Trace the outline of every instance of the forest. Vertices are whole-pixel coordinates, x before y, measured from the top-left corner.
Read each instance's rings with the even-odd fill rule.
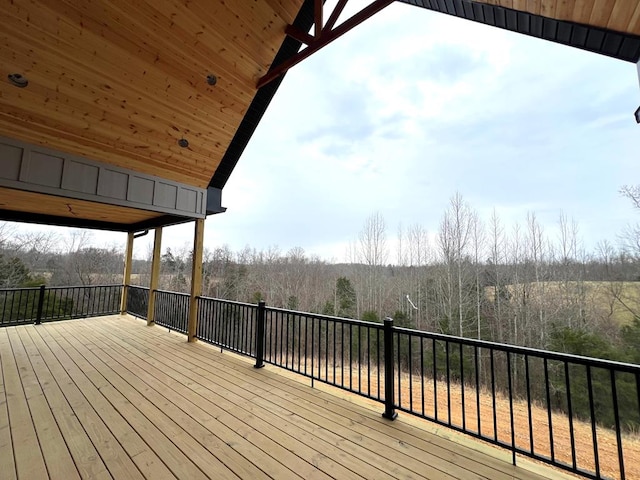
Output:
[[[559,235],[547,235],[534,213],[528,213],[524,224],[506,228],[495,212],[485,220],[458,194],[453,195],[435,233],[416,224],[391,233],[381,213],[374,213],[364,221],[348,250],[345,263],[331,263],[307,254],[300,247],[284,252],[275,247],[260,251],[248,246],[237,252],[226,246],[205,249],[203,265],[204,296],[254,303],[263,299],[270,306],[377,322],[390,315],[398,325],[429,331],[623,361],[640,364],[640,227],[631,226],[618,235],[615,242],[601,241],[591,253],[583,249],[577,224],[562,214],[558,220]],[[122,283],[123,247],[96,247],[90,231],[74,230],[64,239],[46,232],[21,231],[16,224],[0,223],[0,288],[46,285],[86,285]],[[178,249],[164,248],[162,253],[160,289],[188,293],[191,267],[190,245]],[[150,253],[144,258],[137,258],[133,266],[133,284],[149,285]],[[622,192],[637,206],[635,187],[625,187]]]

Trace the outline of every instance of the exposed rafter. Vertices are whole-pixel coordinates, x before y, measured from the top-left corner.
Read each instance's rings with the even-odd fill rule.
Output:
[[[356,14],[336,27],[334,26],[349,0],[339,0],[329,16],[327,22],[323,25],[324,11],[324,0],[315,0],[314,11],[314,24],[313,35],[306,33],[292,25],[288,25],[285,31],[287,35],[308,46],[285,61],[275,66],[257,82],[257,87],[260,88],[280,76],[299,63],[374,15],[395,1],[393,0],[376,0]]]

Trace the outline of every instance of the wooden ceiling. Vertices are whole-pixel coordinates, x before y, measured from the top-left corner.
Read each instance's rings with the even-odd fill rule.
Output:
[[[214,0],[0,0],[0,59],[4,81],[0,81],[0,135],[39,145],[199,187],[207,187],[256,93],[256,81],[268,70],[283,42],[285,26],[293,22],[304,0],[250,0],[236,1]],[[20,73],[29,80],[28,88],[18,88],[5,81],[10,73]],[[217,83],[211,87],[207,82],[207,75],[217,76]],[[188,149],[177,146],[181,137],[189,141]]]
[[[305,33],[313,24],[314,0],[0,0],[0,136],[74,155],[102,163],[201,188],[223,188],[279,85],[280,78],[257,90],[257,81],[274,65],[282,63],[299,51],[300,42],[284,34],[288,24]],[[640,58],[640,0],[398,0],[405,3],[635,62]],[[174,223],[190,219],[147,211],[0,188],[0,218],[128,230]],[[29,81],[27,88],[17,88],[7,77],[17,72]],[[180,139],[188,140],[188,148],[178,146]],[[215,86],[207,81],[209,75],[216,76]]]
[[[640,35],[640,2],[632,0],[474,0],[479,3],[483,3],[500,6],[550,18],[594,26],[615,31]]]
[[[95,223],[102,223],[104,229],[113,224],[113,230],[119,230],[119,224],[143,224],[160,218],[164,214],[143,210],[62,197],[0,187],[0,209],[5,209],[15,212],[17,217],[22,213],[30,213],[34,215],[30,218],[25,217],[21,219],[39,223],[41,219],[46,217],[67,219],[66,224],[80,226]],[[117,223],[113,221],[117,218]]]

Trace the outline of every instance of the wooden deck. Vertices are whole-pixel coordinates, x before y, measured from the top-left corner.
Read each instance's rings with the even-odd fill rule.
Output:
[[[73,480],[78,478],[153,479],[336,479],[513,479],[532,480],[565,476],[557,471],[522,461],[526,467],[510,465],[510,454],[465,437],[462,442],[445,438],[429,423],[403,414],[393,423],[381,418],[382,405],[323,386],[310,387],[309,380],[273,367],[255,370],[250,361],[201,343],[187,344],[185,338],[129,317],[115,316],[0,329],[0,356],[2,376],[0,387],[0,478]],[[449,431],[445,437],[458,437]]]

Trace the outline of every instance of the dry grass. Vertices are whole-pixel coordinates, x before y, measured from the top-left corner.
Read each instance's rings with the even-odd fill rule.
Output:
[[[585,298],[583,306],[590,317],[603,321],[608,321],[616,325],[626,325],[632,321],[636,313],[640,311],[640,282],[602,281],[568,282],[552,281],[542,283],[539,288],[534,284],[530,286],[530,299],[546,305],[552,305],[557,308],[575,301],[584,292]],[[487,299],[491,301],[494,297],[494,287],[486,287]],[[514,293],[514,286],[506,286]]]
[[[529,425],[529,408],[526,401],[514,400],[513,405],[514,428],[513,435],[516,446],[529,452],[532,447],[535,454],[550,457],[552,443],[556,461],[572,465],[571,431],[573,435],[577,468],[593,472],[596,470],[592,427],[590,423],[574,419],[571,429],[568,416],[559,412],[552,412],[552,428],[553,444],[551,440],[548,412],[544,406],[531,405],[531,432]],[[449,410],[451,424],[463,428],[470,432],[478,433],[478,404],[475,387],[466,386],[464,390],[464,417],[462,408],[463,394],[461,384],[452,384],[448,392],[446,382],[435,381],[437,396],[437,413],[434,392],[434,381],[426,377],[421,384],[419,377],[413,376],[413,382],[409,382],[409,377],[406,373],[401,379],[402,390],[398,390],[396,376],[395,399],[400,406],[431,418],[437,418],[440,422],[449,423]],[[512,440],[510,405],[508,398],[500,394],[495,396],[495,423],[493,409],[493,397],[490,391],[480,391],[479,397],[480,411],[480,431],[483,436],[509,444]],[[599,468],[602,477],[619,479],[620,475],[616,434],[612,429],[596,426],[596,434]],[[640,435],[622,434],[622,441],[624,464],[626,478],[640,478]],[[363,369],[360,373],[360,383],[357,368],[352,368],[351,383],[356,391],[360,385],[361,392],[376,396],[378,391],[378,372],[372,370],[369,382]],[[349,387],[349,374],[345,372],[344,379],[340,374],[336,374],[336,383]],[[333,383],[333,369],[330,365],[328,378],[322,379]],[[380,392],[384,396],[383,372],[380,377]]]

